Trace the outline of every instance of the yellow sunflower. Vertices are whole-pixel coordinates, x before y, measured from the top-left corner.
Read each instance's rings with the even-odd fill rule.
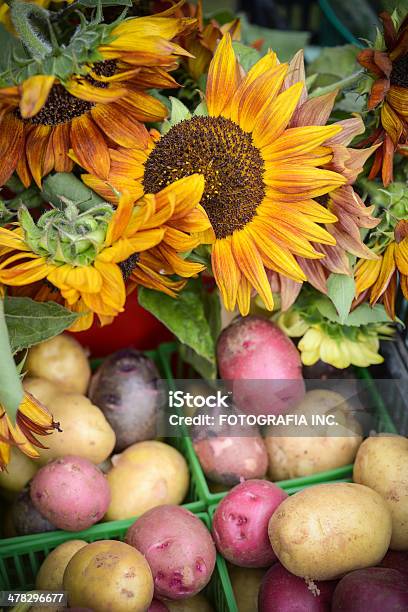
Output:
[[[323,258],[311,243],[336,244],[334,237],[317,223],[332,223],[338,219],[314,199],[336,189],[347,181],[338,172],[320,168],[333,158],[332,148],[321,145],[342,130],[341,126],[314,126],[288,127],[303,90],[303,82],[291,83],[295,76],[289,73],[287,64],[279,64],[275,53],[270,52],[255,64],[245,76],[235,56],[230,35],[226,33],[219,44],[209,69],[205,100],[209,116],[196,115],[178,123],[159,139],[133,150],[120,149],[111,151],[111,161],[121,155],[121,164],[112,164],[108,177],[89,175],[83,178],[87,184],[106,197],[109,183],[120,189],[121,183],[138,193],[156,193],[177,179],[198,172],[205,177],[205,187],[201,202],[211,222],[211,228],[202,239],[211,244],[212,270],[227,310],[233,310],[237,304],[242,314],[248,314],[252,288],[259,293],[268,309],[274,308],[272,294],[265,267],[279,272],[296,281],[307,280],[294,255],[309,258]]]
[[[355,272],[357,303],[361,302],[368,298],[372,306],[381,300],[389,316],[395,320],[395,303],[398,287],[398,280],[405,299],[408,299],[408,220],[400,220],[394,228],[394,239],[386,247],[376,261],[360,260],[357,264]]]
[[[126,297],[125,281],[137,282],[173,295],[183,286],[182,282],[164,278],[165,272],[172,273],[189,265],[191,274],[199,273],[205,266],[183,260],[178,254],[197,246],[199,239],[189,233],[202,231],[209,227],[209,220],[199,204],[204,188],[203,177],[196,174],[178,181],[154,195],[146,195],[134,205],[134,198],[127,193],[122,194],[115,212],[109,204],[101,205],[81,213],[72,205],[63,211],[55,210],[45,213],[35,225],[27,210],[21,209],[18,227],[14,229],[0,228],[0,280],[4,285],[23,288],[24,293],[32,295],[39,300],[61,298],[71,310],[82,314],[70,330],[77,331],[90,328],[95,313],[102,324],[109,323],[118,313],[123,311]],[[153,257],[144,252],[156,246],[168,254],[169,264],[158,269]],[[46,280],[39,288],[36,282]]]
[[[0,187],[16,171],[24,185],[28,187],[32,178],[40,187],[42,178],[54,169],[59,172],[70,172],[74,164],[67,154],[71,148],[84,168],[106,179],[110,170],[109,144],[125,147],[139,146],[144,133],[140,122],[154,122],[163,120],[167,114],[166,105],[145,91],[154,88],[173,88],[178,86],[168,71],[177,67],[177,56],[190,54],[170,40],[194,27],[195,19],[180,19],[163,16],[124,19],[110,31],[108,42],[94,50],[100,60],[81,67],[83,74],[71,76],[63,82],[53,74],[35,74],[16,84],[0,89],[0,149],[2,161],[0,168]]]
[[[16,415],[16,424],[13,425],[10,418],[2,405],[0,403],[0,472],[6,468],[10,458],[11,446],[17,446],[24,453],[32,458],[37,458],[39,455],[35,447],[42,448],[46,448],[34,435],[45,436],[51,434],[54,429],[59,429],[59,424],[54,422],[51,415],[45,407],[41,404],[29,393],[25,392]]]

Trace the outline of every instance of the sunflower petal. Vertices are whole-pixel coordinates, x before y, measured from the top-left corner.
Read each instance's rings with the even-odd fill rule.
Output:
[[[23,151],[25,138],[24,135],[24,127],[22,122],[17,119],[12,113],[5,115],[0,126],[0,157],[1,161],[0,168],[0,186],[4,185],[13,173],[16,168],[18,160]]]
[[[231,241],[228,237],[224,239],[217,240],[213,246],[211,256],[212,270],[226,310],[230,311],[234,310],[237,298],[237,294],[241,275],[240,271],[236,263],[232,252]]]
[[[259,116],[255,123],[252,136],[256,146],[261,149],[263,147],[273,143],[284,131],[288,124],[299,101],[303,87],[303,83],[297,83],[276,97]]]
[[[110,167],[110,158],[107,144],[102,134],[88,113],[80,117],[73,120],[71,128],[71,140],[73,151],[81,166],[91,173],[96,175],[102,179],[108,179]]]
[[[24,80],[24,81],[21,87],[20,112],[22,117],[26,119],[34,116],[39,112],[46,102],[55,80],[55,76],[40,75],[36,75]]]
[[[268,310],[273,310],[273,300],[271,288],[269,283],[261,256],[252,239],[245,230],[235,232],[232,236],[232,249],[235,261],[242,274],[244,274],[248,281],[256,290],[264,302]]]
[[[395,243],[391,243],[387,248],[383,256],[381,263],[381,268],[377,279],[372,287],[370,297],[370,304],[372,305],[376,303],[384,293],[387,288],[396,269],[395,260]]]
[[[210,65],[208,73],[206,92],[206,100],[209,115],[216,117],[222,114],[223,110],[228,107],[231,101],[239,83],[239,74],[237,62],[233,48],[230,34],[226,33],[221,40],[218,46]]]

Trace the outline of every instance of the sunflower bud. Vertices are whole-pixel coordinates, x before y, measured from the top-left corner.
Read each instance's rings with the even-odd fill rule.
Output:
[[[25,241],[35,253],[57,263],[67,263],[86,266],[92,263],[104,246],[108,224],[113,214],[113,209],[111,205],[102,203],[83,212],[75,203],[67,202],[62,209],[55,208],[43,214],[36,224],[26,208],[22,208],[19,213],[19,219],[25,235]]]

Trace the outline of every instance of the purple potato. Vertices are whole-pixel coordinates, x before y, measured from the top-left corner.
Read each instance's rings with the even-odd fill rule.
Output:
[[[334,592],[332,603],[332,612],[406,612],[408,608],[408,580],[404,574],[395,569],[373,567],[365,569],[357,570],[349,573],[340,580]]]
[[[154,439],[158,436],[158,427],[164,393],[159,374],[154,362],[142,353],[132,348],[125,348],[114,353],[105,360],[92,377],[88,394],[91,401],[101,409],[116,434],[116,442],[115,451],[119,452],[137,442]]]
[[[41,533],[58,530],[56,529],[58,528],[45,518],[35,507],[31,500],[29,487],[26,487],[20,492],[12,506],[12,518],[15,531],[19,536],[23,536],[37,533]]]

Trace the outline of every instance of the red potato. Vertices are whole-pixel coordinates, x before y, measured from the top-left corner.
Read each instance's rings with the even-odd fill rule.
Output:
[[[272,322],[255,316],[249,316],[244,318],[239,318],[232,322],[220,335],[217,347],[217,357],[220,374],[223,379],[230,382],[233,394],[234,402],[246,414],[280,414],[286,412],[300,402],[305,392],[300,356],[293,342]]]
[[[408,580],[398,570],[374,567],[354,571],[343,577],[338,584],[334,592],[332,604],[332,612],[405,612],[408,608]]]
[[[237,485],[242,479],[261,478],[266,474],[268,463],[268,457],[264,441],[260,435],[248,437],[209,437],[194,443],[194,448],[204,473],[212,481],[227,486]]]
[[[309,582],[292,574],[287,570],[278,562],[271,567],[265,575],[260,587],[258,603],[258,612],[330,612],[332,595],[336,585],[336,581],[329,581]]]
[[[167,505],[151,509],[140,517],[129,529],[126,535],[126,542],[134,547],[144,555],[152,571],[155,588],[155,598],[182,599],[191,597],[201,591],[208,583],[215,567],[216,553],[215,547],[210,534],[198,517],[180,506]]]
[[[260,480],[249,480],[238,485],[232,489],[220,503],[214,515],[213,522],[213,535],[218,551],[229,561],[237,566],[255,568],[268,567],[276,560],[276,556],[272,549],[268,535],[268,523],[273,513],[283,500],[288,497],[287,493],[271,482]]]
[[[103,473],[93,464],[84,458],[73,456],[67,456],[51,462],[38,471],[31,483],[30,492],[32,502],[39,512],[55,526],[68,531],[78,531],[86,529],[101,520],[108,508],[110,501],[110,492],[108,483]]]

